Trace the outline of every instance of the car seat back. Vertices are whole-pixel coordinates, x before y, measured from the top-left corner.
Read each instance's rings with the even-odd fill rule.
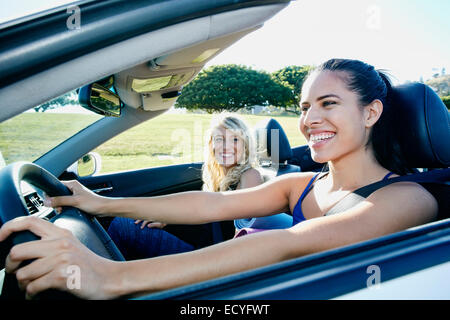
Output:
[[[450,117],[449,112],[440,97],[428,86],[422,83],[410,83],[402,85],[393,88],[393,102],[395,106],[395,114],[398,132],[397,133],[401,150],[409,166],[413,168],[446,168],[450,166]]]
[[[254,129],[255,131],[257,150],[260,166],[260,171],[265,180],[284,174],[294,172],[299,172],[301,171],[299,166],[288,164],[288,162],[293,156],[292,150],[286,134],[280,124],[275,119],[271,118],[262,121],[257,124]]]

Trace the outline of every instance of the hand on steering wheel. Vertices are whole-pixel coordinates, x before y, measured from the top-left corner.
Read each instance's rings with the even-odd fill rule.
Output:
[[[61,183],[67,187],[71,191],[72,195],[66,196],[59,196],[51,197],[47,196],[44,200],[44,205],[48,207],[54,207],[59,213],[61,210],[61,206],[68,206],[75,207],[87,213],[94,214],[101,214],[103,210],[103,203],[105,202],[105,198],[96,194],[84,186],[76,180],[70,181],[61,181]]]
[[[79,297],[101,299],[114,298],[102,289],[108,281],[105,277],[113,267],[113,262],[98,256],[88,249],[68,230],[36,217],[29,216],[27,217],[20,217],[7,222],[0,229],[0,242],[4,240],[13,233],[28,230],[38,236],[40,240],[22,243],[13,247],[6,259],[5,268],[6,273],[15,273],[20,288],[26,292],[26,298],[32,298],[38,293],[51,288],[69,292]],[[29,264],[22,266],[23,261],[34,260]]]
[[[123,261],[123,257],[107,234],[96,220],[82,211],[69,207],[60,214],[50,219],[53,223],[34,216],[30,216],[24,201],[20,183],[24,181],[36,187],[55,199],[59,197],[65,198],[73,192],[75,201],[91,203],[103,198],[74,182],[66,183],[68,187],[47,171],[35,164],[27,162],[18,162],[9,165],[0,170],[0,243],[1,252],[0,263],[4,262],[9,281],[4,281],[4,289],[6,284],[11,285],[8,290],[3,290],[2,298],[12,292],[16,294],[15,299],[24,296],[16,292],[17,282],[15,287],[10,276],[14,272],[18,280],[18,286],[26,291],[27,297],[31,297],[44,290],[51,288],[63,290],[84,298],[112,298],[102,290],[102,282],[113,266],[117,265],[112,260]],[[69,271],[80,271],[79,289],[71,291],[72,286],[68,286]],[[111,282],[105,281],[103,285]],[[52,295],[46,296],[53,299]]]

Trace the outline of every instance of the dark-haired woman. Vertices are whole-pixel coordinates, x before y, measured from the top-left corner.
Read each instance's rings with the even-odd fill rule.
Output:
[[[0,242],[13,231],[28,229],[40,236],[40,241],[22,244],[13,248],[6,262],[6,272],[15,272],[20,284],[30,296],[51,287],[67,291],[65,270],[71,265],[77,265],[81,271],[81,289],[71,292],[85,298],[110,298],[132,294],[137,295],[213,278],[274,263],[280,261],[377,237],[429,222],[436,218],[438,207],[435,198],[417,183],[401,182],[391,184],[374,192],[359,204],[339,214],[324,216],[327,211],[349,193],[363,186],[404,173],[401,159],[395,148],[395,136],[391,133],[396,124],[387,122],[390,117],[383,117],[396,107],[389,104],[390,85],[386,77],[371,66],[356,60],[333,59],[324,63],[311,74],[303,85],[300,105],[302,112],[299,122],[300,130],[307,139],[313,160],[328,164],[328,171],[319,174],[307,172],[283,175],[265,184],[244,190],[221,192],[189,192],[149,198],[106,198],[95,195],[76,182],[65,183],[73,192],[73,196],[50,198],[51,206],[75,206],[87,212],[159,221],[167,223],[190,223],[195,224],[209,222],[213,218],[223,220],[263,216],[285,211],[293,212],[294,224],[291,228],[265,231],[191,252],[128,262],[116,262],[103,259],[90,251],[68,232],[48,222],[32,217],[17,219],[7,223],[0,230]],[[19,269],[20,261],[37,258],[33,263]]]

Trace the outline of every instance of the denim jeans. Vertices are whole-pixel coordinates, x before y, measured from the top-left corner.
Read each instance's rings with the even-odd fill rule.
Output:
[[[123,255],[126,260],[134,260],[190,251],[194,250],[194,246],[182,240],[163,229],[145,227],[141,230],[141,224],[135,224],[135,220],[127,218],[118,217],[113,219],[108,229],[108,233]]]

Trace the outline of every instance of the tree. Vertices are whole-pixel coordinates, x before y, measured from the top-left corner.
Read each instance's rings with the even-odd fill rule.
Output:
[[[289,88],[290,92],[290,97],[287,102],[283,107],[289,112],[299,114],[300,112],[298,105],[299,100],[300,96],[301,88],[305,79],[309,73],[313,66],[288,66],[272,73],[273,78],[279,83],[285,87]]]
[[[450,75],[441,75],[443,76],[438,76],[427,81],[426,80],[426,84],[433,88],[436,92],[441,97],[450,95]]]
[[[245,108],[249,109],[254,106],[266,106],[271,105],[280,107],[284,105],[289,98],[290,90],[281,84],[275,81],[271,75],[262,71],[257,71],[245,66],[231,64],[210,67],[201,71],[196,78],[183,88],[181,96],[176,101],[175,108],[185,108],[189,110],[200,109],[205,110],[209,113],[227,111],[234,112],[240,109]]]
[[[450,94],[449,96],[445,96],[441,97],[442,100],[446,106],[449,111],[450,109]]]
[[[37,112],[44,112],[47,110],[56,108],[67,105],[68,104],[76,104],[78,101],[78,96],[76,92],[75,91],[71,91],[69,92],[49,101],[42,104],[33,109]]]

